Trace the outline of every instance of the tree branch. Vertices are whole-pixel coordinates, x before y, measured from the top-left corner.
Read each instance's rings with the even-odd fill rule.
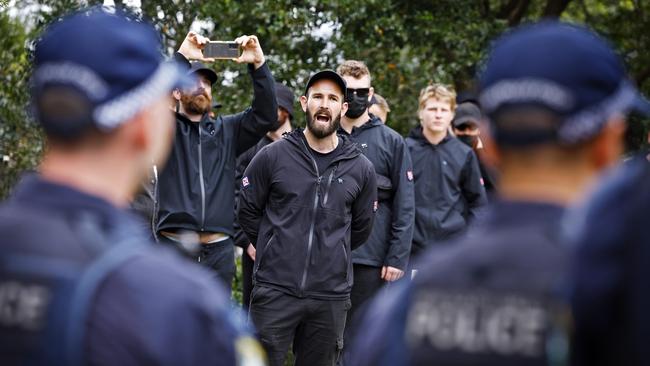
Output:
[[[547,0],[545,8],[543,12],[543,17],[547,17],[558,18],[564,11],[567,7],[571,0]]]

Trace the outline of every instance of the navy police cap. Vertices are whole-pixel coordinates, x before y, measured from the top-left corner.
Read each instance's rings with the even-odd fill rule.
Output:
[[[47,132],[64,135],[72,130],[78,131],[92,125],[102,131],[109,131],[117,127],[140,111],[177,86],[192,82],[181,66],[173,62],[165,62],[161,52],[162,48],[159,35],[151,25],[120,10],[110,11],[100,7],[93,7],[72,14],[48,27],[35,48],[35,65],[32,77],[32,95],[37,118]],[[53,87],[58,91],[65,91],[78,97],[88,109],[88,113],[77,118],[64,115],[49,114],[39,110],[40,100]]]
[[[535,24],[523,26],[503,36],[494,43],[483,71],[479,78],[481,107],[486,115],[491,118],[501,111],[510,107],[529,105],[543,107],[561,118],[552,137],[561,143],[578,143],[596,135],[608,119],[617,114],[625,114],[633,110],[646,114],[650,113],[650,106],[627,77],[624,65],[620,58],[607,42],[591,31],[580,26],[554,21],[547,21]],[[498,126],[494,126],[495,133],[499,133]]]

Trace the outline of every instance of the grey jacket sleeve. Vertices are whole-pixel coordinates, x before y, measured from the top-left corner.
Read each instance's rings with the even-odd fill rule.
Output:
[[[378,206],[377,197],[377,189],[376,176],[372,165],[365,156],[361,156],[365,164],[364,171],[364,184],[360,193],[352,205],[351,241],[351,247],[353,250],[360,246],[366,242],[371,232],[375,214]]]
[[[392,204],[392,216],[391,231],[388,252],[384,261],[384,265],[393,267],[403,270],[406,268],[410,254],[414,227],[415,208],[414,197],[413,171],[411,157],[405,142],[401,138],[394,146],[393,162],[391,168],[391,179],[393,183],[394,193]]]
[[[277,125],[277,110],[278,108],[275,91],[275,82],[267,63],[264,64],[255,70],[252,65],[248,65],[249,70],[253,83],[254,95],[251,107],[240,113],[230,116],[233,120],[235,125],[236,145],[236,155],[239,155],[253,146],[269,131]]]
[[[477,218],[480,214],[481,208],[487,204],[487,198],[477,158],[474,152],[470,150],[463,171],[463,177],[461,183],[462,194],[467,203],[467,221],[471,222]]]
[[[270,169],[266,153],[268,149],[262,149],[252,160],[244,172],[241,183],[238,206],[238,220],[242,230],[246,235],[250,243],[256,246],[257,237],[261,220],[268,197],[270,186]]]

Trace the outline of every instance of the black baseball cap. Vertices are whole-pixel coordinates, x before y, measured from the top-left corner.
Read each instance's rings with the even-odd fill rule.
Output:
[[[310,77],[308,81],[306,86],[304,95],[307,95],[310,87],[315,83],[320,80],[327,79],[335,82],[340,88],[342,92],[343,96],[345,96],[347,92],[347,86],[345,81],[339,74],[332,70],[324,70],[318,72]]]
[[[279,106],[287,111],[291,118],[293,118],[293,106],[295,97],[292,91],[285,85],[276,81],[275,87],[276,91],[276,100]]]
[[[465,102],[458,105],[455,111],[455,115],[452,121],[452,126],[457,127],[466,123],[473,123],[478,125],[482,118],[482,114],[480,110],[477,105],[472,102]]]
[[[187,72],[190,74],[200,74],[205,76],[210,80],[211,84],[214,84],[217,80],[217,76],[216,72],[204,65],[203,63],[197,61],[195,62],[191,62],[191,66],[189,71]]]

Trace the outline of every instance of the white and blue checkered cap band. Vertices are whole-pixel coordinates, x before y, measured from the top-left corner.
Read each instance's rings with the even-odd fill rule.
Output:
[[[106,102],[95,106],[92,117],[98,128],[105,131],[112,130],[166,93],[168,93],[177,82],[182,73],[174,63],[161,63],[150,77],[136,87]],[[109,86],[104,79],[91,69],[81,65],[69,62],[49,63],[39,67],[34,76],[34,83],[41,86],[52,83],[67,84],[79,89],[90,99],[96,102],[105,98],[109,91]]]
[[[109,87],[105,81],[91,69],[83,65],[70,62],[63,62],[61,63],[47,63],[39,66],[34,75],[34,81],[36,85],[43,85],[51,83],[60,83],[72,85],[82,91],[88,97],[93,100],[101,100],[109,93]]]
[[[142,84],[115,98],[107,102],[96,107],[93,116],[98,128],[106,130],[110,130],[116,127],[136,114],[144,107],[152,103],[166,93],[168,93],[177,82],[179,75],[178,67],[172,63],[161,63],[155,72],[146,80]]]
[[[611,117],[617,114],[623,115],[627,113],[634,103],[638,95],[637,90],[627,81],[623,81],[614,93],[599,103],[583,110],[567,118],[559,129],[558,134],[559,140],[568,143],[577,143],[595,135]]]
[[[546,80],[530,78],[531,79],[503,80],[484,90],[481,94],[479,100],[484,111],[488,114],[492,113],[505,104],[514,104],[535,103],[544,105],[560,113],[567,113],[574,107],[575,101],[570,91],[556,83]],[[566,116],[558,131],[558,139],[565,143],[577,143],[593,136],[603,127],[604,123],[617,113],[624,114],[629,111],[638,95],[637,91],[628,81],[624,80],[613,94],[598,103],[576,113]]]

